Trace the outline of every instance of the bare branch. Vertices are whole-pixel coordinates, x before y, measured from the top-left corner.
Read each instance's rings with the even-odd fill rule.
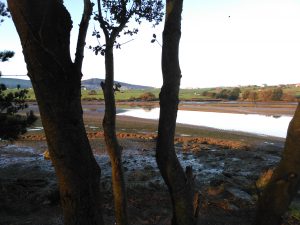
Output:
[[[80,25],[77,43],[75,58],[75,62],[74,63],[77,71],[80,72],[82,68],[82,64],[84,55],[84,50],[86,37],[89,23],[90,18],[92,14],[93,5],[90,0],[84,0],[84,9]]]

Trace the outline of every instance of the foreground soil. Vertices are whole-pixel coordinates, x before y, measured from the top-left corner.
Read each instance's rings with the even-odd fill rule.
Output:
[[[239,141],[200,137],[182,137],[178,136],[175,141],[176,150],[183,167],[192,165],[196,179],[196,184],[201,196],[201,208],[198,223],[200,225],[225,225],[250,225],[254,217],[258,189],[256,188],[266,181],[257,182],[260,176],[265,173],[264,179],[268,179],[272,169],[280,160],[283,144],[281,140],[251,144]],[[1,156],[0,163],[0,186],[1,190],[0,197],[0,225],[23,225],[27,224],[38,225],[56,225],[63,224],[61,208],[59,202],[58,186],[51,161],[44,158],[43,154],[47,147],[42,133],[33,135],[27,134],[19,141],[12,144],[3,142],[0,151]],[[147,224],[167,225],[171,222],[171,205],[168,193],[155,162],[155,133],[141,134],[123,133],[117,134],[124,149],[123,154],[123,160],[128,190],[128,199],[130,218],[130,223],[138,225]],[[101,187],[103,195],[103,205],[106,224],[114,224],[114,215],[111,182],[111,168],[109,159],[105,152],[102,132],[89,132],[90,141],[97,160],[102,170]],[[285,217],[284,224],[300,224],[291,211]],[[293,203],[294,207],[299,206],[299,195]]]
[[[177,125],[177,135],[174,143],[179,159],[183,166],[192,166],[196,180],[196,185],[201,197],[201,208],[197,225],[249,225],[253,222],[258,194],[272,174],[272,170],[280,160],[284,143],[284,139],[262,136],[255,136],[250,134],[237,132],[230,132],[207,128],[184,125]],[[62,212],[59,201],[58,186],[53,167],[50,160],[46,160],[43,154],[47,149],[44,133],[38,129],[33,129],[14,143],[0,142],[0,225],[59,225],[63,224]],[[123,160],[127,186],[130,224],[137,225],[165,225],[170,224],[172,211],[169,195],[157,167],[155,160],[155,146],[157,122],[148,120],[125,117],[118,117],[117,125],[118,129],[118,137],[123,148]],[[109,159],[105,151],[101,122],[103,115],[103,106],[87,102],[84,106],[84,117],[89,139],[97,161],[102,169],[101,182],[101,189],[103,196],[104,217],[106,224],[115,225],[111,181],[111,167]],[[299,225],[300,195],[298,195],[291,205],[291,210],[284,216],[283,225]],[[270,107],[263,110],[281,115],[292,114],[295,107],[293,105],[283,108]],[[210,111],[226,110],[231,112],[245,110],[250,114],[254,107],[244,105],[244,108],[236,108],[217,105]],[[38,114],[37,107],[34,103],[31,107]],[[42,126],[38,120],[36,127]],[[154,107],[151,103],[148,107]],[[182,107],[186,107],[183,103]]]

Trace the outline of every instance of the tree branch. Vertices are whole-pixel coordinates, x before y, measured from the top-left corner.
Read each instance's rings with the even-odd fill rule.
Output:
[[[106,44],[108,39],[109,41],[109,33],[107,28],[106,25],[105,27],[106,23],[103,18],[101,6],[100,0],[97,0],[98,10],[98,19],[100,26],[101,30],[102,29],[105,36],[106,42]]]
[[[126,12],[124,13],[125,15],[123,19],[122,20],[122,21],[118,27],[114,27],[114,28],[111,35],[111,40],[115,41],[115,40],[118,35],[124,28],[129,20],[133,14],[135,12],[131,11],[133,12],[130,12],[128,16],[126,18]],[[126,11],[126,8],[125,9]]]
[[[84,0],[84,9],[80,25],[78,37],[76,50],[75,57],[75,61],[74,63],[77,71],[80,72],[82,68],[82,64],[84,55],[84,50],[86,37],[89,23],[90,18],[92,14],[92,11],[93,5],[90,0]]]

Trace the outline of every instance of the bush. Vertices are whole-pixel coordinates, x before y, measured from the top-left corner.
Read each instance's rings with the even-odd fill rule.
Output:
[[[241,92],[240,88],[235,88],[229,92],[228,100],[238,100],[239,98],[239,96]]]
[[[142,94],[139,96],[140,101],[141,100],[146,101],[153,101],[157,99],[155,95],[156,94],[154,94],[151,92],[147,92]]]
[[[249,95],[249,100],[253,102],[253,103],[257,103],[256,102],[258,99],[258,93],[254,91],[251,91]]]
[[[0,116],[0,138],[3,139],[17,139],[19,135],[23,134],[27,131],[26,128],[27,127],[31,125],[35,122],[37,118],[33,113],[31,110],[30,113],[25,116],[17,115],[19,114],[14,115],[10,115],[1,113]]]
[[[292,95],[288,93],[284,94],[282,98],[284,101],[293,102],[297,101],[297,99],[295,95]]]
[[[97,94],[96,90],[90,90],[88,93],[88,95],[97,95]]]
[[[229,95],[229,90],[225,89],[223,89],[218,93],[216,94],[216,98],[223,99],[227,99]]]
[[[216,98],[224,99],[233,100],[237,100],[239,99],[239,95],[241,91],[240,92],[240,88],[233,88],[232,90],[224,89],[223,89],[218,93],[216,94]]]
[[[266,89],[268,90],[264,90],[259,93],[259,98],[263,101],[268,101],[272,100],[272,97],[273,93],[271,89]]]
[[[242,98],[243,100],[247,100],[249,98],[250,94],[250,90],[245,90],[242,94]]]
[[[0,83],[0,139],[15,139],[21,134],[26,133],[26,127],[30,126],[36,121],[37,117],[36,117],[31,110],[26,116],[17,115],[17,111],[25,109],[29,107],[25,101],[27,97],[26,95],[28,91],[24,89],[19,90],[19,86],[17,91],[13,92],[7,92],[6,86]]]
[[[273,90],[272,95],[272,100],[275,101],[279,101],[281,100],[283,96],[283,92],[282,88],[277,88]]]

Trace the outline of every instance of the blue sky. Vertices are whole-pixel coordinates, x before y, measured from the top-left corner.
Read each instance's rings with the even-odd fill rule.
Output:
[[[263,84],[300,83],[300,0],[184,0],[184,5],[182,19],[182,36],[180,46],[180,61],[182,73],[182,87],[200,87],[229,86],[255,84]],[[159,45],[149,43],[154,32],[160,40],[163,27],[163,23],[154,29],[146,21],[140,28],[139,34],[133,37],[134,41],[122,46],[122,50],[115,50],[115,79],[124,82],[160,87],[162,83],[160,62],[161,49]],[[0,64],[0,69],[3,74],[27,74],[26,69],[18,36],[11,21],[7,19],[0,27],[0,49],[8,49],[16,51],[16,56],[9,62]],[[85,59],[83,67],[84,79],[95,77],[104,78],[104,57],[94,55],[90,50],[86,49],[85,54]],[[71,40],[71,50],[74,54],[78,25],[80,20],[82,8],[82,1],[74,0],[65,0],[66,6],[70,12],[74,23]],[[97,22],[91,21],[87,44],[94,44],[95,40],[91,35],[93,28],[98,26]],[[120,40],[121,43],[133,39],[129,37],[125,37]]]

